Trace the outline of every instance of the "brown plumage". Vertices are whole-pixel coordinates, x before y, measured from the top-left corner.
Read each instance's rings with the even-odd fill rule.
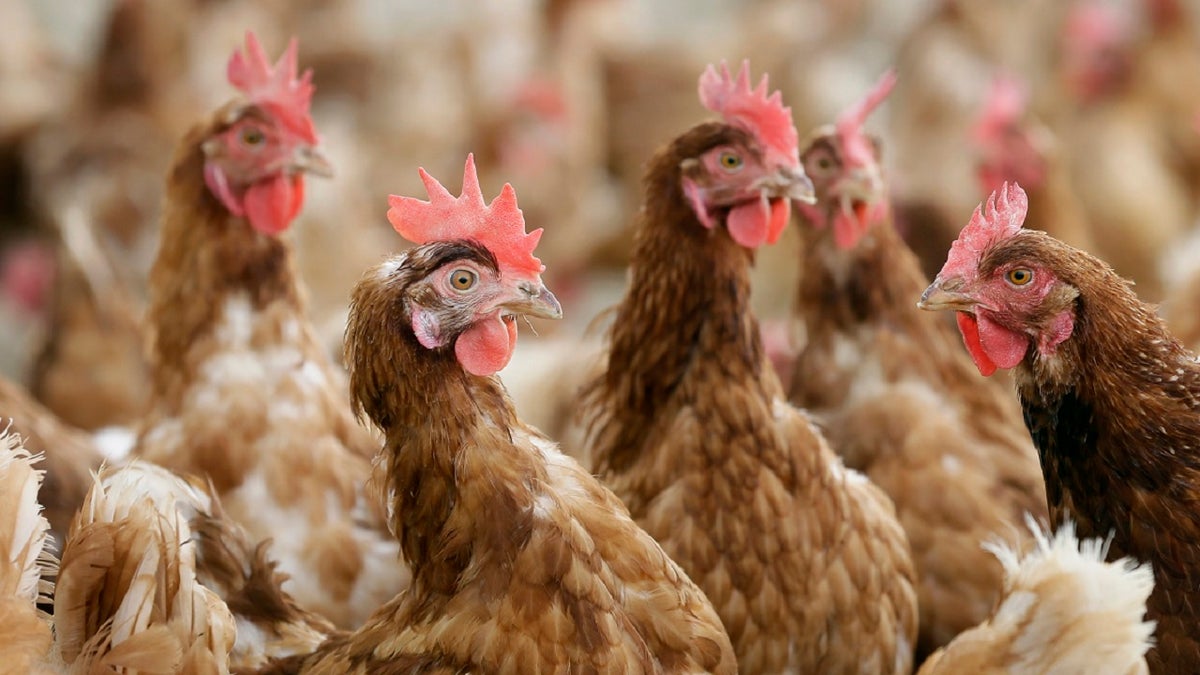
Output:
[[[795,359],[789,399],[815,414],[832,446],[849,466],[862,471],[890,496],[910,542],[918,580],[920,620],[918,660],[985,618],[1000,594],[1003,569],[980,545],[993,537],[1017,535],[1027,512],[1044,521],[1045,497],[1037,457],[1014,401],[1002,382],[979,380],[945,317],[920,311],[914,303],[928,282],[916,258],[892,226],[887,211],[888,194],[876,145],[856,162],[847,158],[840,134],[818,130],[801,156],[816,189],[817,204],[801,207],[801,278],[795,301]],[[858,228],[859,235],[842,234],[837,228]]]
[[[251,199],[255,190],[281,190],[300,181],[302,172],[325,169],[308,141],[292,138],[285,122],[270,106],[240,99],[225,105],[181,141],[168,176],[161,246],[151,274],[152,409],[140,433],[135,453],[182,474],[207,476],[211,480],[231,518],[245,526],[253,540],[272,539],[271,555],[290,578],[286,587],[302,605],[343,626],[356,626],[407,583],[407,575],[387,526],[379,499],[363,492],[379,442],[351,413],[344,374],[329,360],[306,316],[304,294],[295,275],[292,249],[277,230],[289,223],[270,221],[272,233],[264,233],[262,224],[232,213],[226,200]],[[223,172],[234,194],[219,197],[206,182],[206,173]],[[303,184],[284,195],[298,209]],[[250,168],[238,163],[238,152],[250,152]]]
[[[189,490],[163,469],[140,463],[119,469],[102,471],[96,481],[73,525],[63,552],[54,597],[55,644],[51,662],[61,662],[66,672],[105,674],[119,667],[145,672],[193,674],[227,672],[235,637],[234,618],[218,596],[196,582],[195,547],[184,511],[187,506],[176,501]]]
[[[732,240],[725,218],[743,202],[709,202],[717,223],[706,229],[685,197],[682,182],[688,179],[735,200],[758,199],[758,188],[747,195],[721,190],[720,172],[704,174],[708,158],[736,154],[743,164],[736,178],[748,182],[768,169],[798,189],[803,174],[796,166],[765,167],[758,138],[740,128],[712,121],[692,128],[659,151],[650,161],[635,234],[631,282],[613,325],[607,372],[590,384],[584,399],[592,426],[591,456],[602,479],[624,500],[633,516],[707,593],[731,636],[741,672],[909,673],[916,630],[916,596],[910,551],[888,498],[857,473],[845,470],[806,415],[786,403],[780,383],[764,353],[757,322],[749,308],[751,250]],[[764,200],[781,196],[764,192]]]
[[[197,581],[217,594],[233,614],[238,629],[238,638],[230,657],[230,667],[235,672],[253,672],[267,663],[269,659],[309,653],[338,632],[328,620],[301,607],[282,587],[287,577],[277,571],[277,562],[270,559],[270,541],[254,543],[243,529],[227,517],[218,501],[207,492],[196,491],[197,498],[189,505],[188,516],[195,548]]]
[[[1088,675],[1100,672],[1115,675],[1140,675],[1147,672],[1145,654],[1152,642],[1153,623],[1144,620],[1145,602],[1154,584],[1151,569],[1127,558],[1105,563],[1107,547],[1100,539],[1077,540],[1073,525],[1068,522],[1052,535],[1031,523],[1038,547],[1026,554],[994,541],[989,547],[1005,568],[1003,597],[986,622],[963,633],[924,663],[917,675],[951,675],[970,673],[981,675]]]
[[[13,432],[20,433],[29,449],[44,456],[42,468],[45,472],[39,500],[58,540],[63,541],[75,514],[92,485],[91,471],[99,468],[103,458],[88,435],[64,423],[15,383],[0,377],[0,412],[5,424],[11,419]]]
[[[494,309],[442,297],[440,279],[453,269],[474,269],[490,290],[506,283],[490,250],[472,242],[438,242],[412,249],[368,272],[354,292],[346,345],[354,399],[386,435],[385,463],[393,527],[413,572],[412,587],[382,608],[354,635],[327,643],[317,654],[278,664],[275,672],[352,673],[716,672],[733,673],[736,669],[728,639],[705,596],[632,519],[618,499],[538,432],[519,421],[498,379],[466,373],[451,345],[483,312],[495,319],[502,310],[551,317],[559,311],[553,297],[530,304],[520,295]],[[426,349],[413,333],[413,311],[433,312],[449,340],[440,348]]]
[[[157,512],[169,518],[173,512],[187,523],[192,551],[195,582],[214,594],[231,615],[237,628],[237,639],[229,651],[229,667],[234,672],[252,672],[272,658],[308,653],[337,632],[329,621],[302,608],[281,588],[286,577],[276,571],[277,563],[269,558],[269,542],[253,542],[243,528],[228,518],[209,485],[197,479],[186,480],[158,467],[135,461],[120,472],[133,475]],[[113,482],[114,478],[107,478],[105,484]]]
[[[1000,367],[1012,367],[1027,425],[1040,455],[1052,521],[1076,520],[1080,537],[1113,537],[1108,560],[1127,556],[1151,564],[1156,582],[1148,603],[1148,617],[1157,622],[1156,643],[1146,658],[1153,673],[1185,673],[1200,670],[1200,491],[1200,462],[1195,443],[1200,433],[1200,365],[1167,330],[1152,306],[1140,301],[1129,286],[1104,262],[1039,232],[1020,229],[1026,205],[1021,189],[1011,186],[993,196],[964,230],[941,273],[921,298],[925,308],[956,310],[971,355],[985,375]]]

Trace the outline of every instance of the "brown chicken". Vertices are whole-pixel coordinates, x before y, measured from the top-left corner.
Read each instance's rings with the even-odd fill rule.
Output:
[[[862,471],[891,497],[911,545],[918,580],[920,620],[918,660],[986,617],[1000,593],[1004,570],[980,545],[990,538],[1016,531],[1027,513],[1045,518],[1045,497],[1036,456],[1016,406],[1001,383],[978,380],[966,356],[956,349],[953,328],[936,315],[922,312],[912,303],[928,283],[916,259],[889,222],[888,193],[880,162],[878,141],[863,132],[865,118],[887,95],[896,79],[889,72],[864,99],[843,112],[833,127],[818,129],[800,157],[815,185],[817,203],[799,206],[802,244],[801,280],[796,296],[796,355],[789,397],[794,404],[809,410],[819,419],[830,443],[849,466]]]
[[[210,477],[230,517],[244,525],[255,540],[273,538],[271,555],[290,578],[285,588],[304,606],[343,626],[357,625],[408,582],[396,543],[387,531],[380,501],[363,492],[379,442],[352,417],[343,373],[327,358],[306,318],[303,290],[295,277],[291,249],[282,236],[303,203],[305,172],[328,173],[328,166],[315,149],[317,139],[308,110],[312,89],[308,74],[297,79],[295,42],[272,69],[257,39],[247,35],[247,53],[236,52],[229,63],[228,79],[246,95],[224,106],[184,137],[169,173],[161,247],[151,275],[153,408],[138,438],[137,454],[180,473]]]
[[[615,496],[541,434],[519,421],[499,380],[491,376],[511,358],[520,316],[560,318],[562,308],[539,279],[544,266],[532,255],[541,231],[527,234],[511,185],[485,207],[472,159],[468,157],[461,196],[456,198],[422,170],[430,201],[393,196],[388,218],[404,237],[420,245],[367,272],[354,291],[345,347],[353,397],[386,436],[385,464],[392,528],[413,571],[413,584],[350,637],[332,640],[311,656],[282,661],[270,672],[357,673],[713,672],[732,673],[737,670],[729,640],[706,597],[633,520]]]
[[[1113,537],[1108,560],[1127,556],[1152,565],[1156,586],[1148,602],[1148,616],[1157,622],[1156,644],[1146,657],[1153,673],[1195,673],[1200,668],[1200,497],[1200,459],[1194,447],[1200,432],[1200,365],[1168,331],[1152,305],[1141,302],[1129,286],[1105,262],[1036,231],[1021,229],[1029,202],[1019,186],[1006,184],[978,209],[953,246],[941,273],[920,299],[923,309],[955,310],[965,344],[982,375],[990,375],[1000,368],[1012,369],[1027,425],[1040,455],[1052,522],[1074,519],[1081,537]]]
[[[978,152],[977,175],[982,195],[989,195],[1007,181],[1017,182],[1025,187],[1031,204],[1029,228],[1044,231],[1075,247],[1090,250],[1095,249],[1082,204],[1074,192],[1056,139],[1047,128],[1028,116],[1029,93],[1024,83],[1009,74],[1001,73],[994,78],[972,132],[972,139]],[[952,238],[946,241],[938,262],[939,267]]]
[[[584,402],[592,427],[590,449],[596,471],[623,500],[634,517],[706,592],[729,632],[742,672],[909,673],[916,630],[916,595],[910,550],[887,497],[858,473],[845,469],[805,413],[790,406],[765,354],[757,321],[749,307],[749,269],[756,248],[775,241],[789,221],[791,199],[812,199],[812,187],[799,162],[795,127],[778,94],[768,98],[765,79],[752,91],[745,63],[736,80],[710,67],[700,79],[701,101],[724,120],[700,124],[675,139],[650,160],[645,181],[645,199],[636,224],[631,282],[612,327],[607,371],[587,386]]]
[[[1136,282],[1141,297],[1156,302],[1164,297],[1159,266],[1162,255],[1191,225],[1193,205],[1185,180],[1174,165],[1176,149],[1161,119],[1163,107],[1145,77],[1137,75],[1128,43],[1133,40],[1133,21],[1114,4],[1090,0],[1072,2],[1062,38],[1063,54],[1060,65],[1061,88],[1068,94],[1068,104],[1057,123],[1073,186],[1083,205],[1091,236],[1108,262],[1122,275]]]
[[[46,473],[41,487],[39,502],[43,505],[54,536],[59,543],[63,542],[75,515],[92,485],[91,471],[98,469],[104,459],[92,438],[85,433],[64,423],[16,384],[0,377],[0,415],[6,425],[11,419],[11,431],[22,434],[27,448],[44,456],[42,470]]]
[[[31,393],[49,409],[70,425],[89,430],[135,425],[145,413],[150,387],[140,300],[129,283],[119,276],[118,267],[95,236],[94,227],[78,207],[64,210],[58,228],[60,239],[46,338],[35,358],[29,378]]]
[[[962,634],[924,663],[917,675],[1038,675],[1052,673],[1059,675],[1109,673],[1113,675],[1140,675],[1147,672],[1145,656],[1153,641],[1154,622],[1144,621],[1146,601],[1154,585],[1150,567],[1125,558],[1106,563],[1107,545],[1099,539],[1078,540],[1070,520],[1054,534],[1045,534],[1036,523],[1029,523],[1038,547],[1023,556],[1018,550],[994,543],[988,546],[1005,568],[1004,596],[987,621]]]

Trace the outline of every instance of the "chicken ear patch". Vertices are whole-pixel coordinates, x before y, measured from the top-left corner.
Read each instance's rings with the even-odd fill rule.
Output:
[[[517,337],[516,321],[506,321],[497,316],[478,321],[460,335],[455,344],[455,353],[460,363],[467,372],[479,376],[489,376],[504,368],[508,363],[514,351]]]
[[[413,332],[420,344],[428,349],[434,349],[445,345],[446,341],[441,334],[440,324],[436,314],[420,308],[414,308],[411,318]]]
[[[243,207],[251,226],[261,233],[269,235],[277,235],[286,230],[301,208],[304,194],[303,179],[300,175],[290,176],[281,174],[258,182],[248,188],[243,198]]]

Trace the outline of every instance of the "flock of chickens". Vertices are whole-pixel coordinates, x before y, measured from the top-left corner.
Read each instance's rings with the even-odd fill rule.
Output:
[[[881,139],[865,129],[915,61],[903,59],[832,120],[801,137],[791,107],[744,63],[710,65],[698,76],[699,103],[712,119],[683,129],[647,157],[626,254],[628,278],[602,338],[543,348],[561,336],[516,343],[521,323],[558,321],[573,308],[553,293],[555,258],[542,253],[510,183],[489,200],[480,181],[492,168],[467,153],[461,184],[418,170],[423,195],[388,197],[387,221],[410,246],[362,272],[351,294],[339,363],[314,323],[289,231],[306,204],[306,181],[335,171],[311,112],[315,88],[293,39],[275,62],[251,32],[224,70],[236,97],[196,120],[169,158],[144,322],[60,311],[32,391],[0,378],[0,548],[0,673],[1112,673],[1200,673],[1200,364],[1188,348],[1199,341],[1200,266],[1181,255],[1170,276],[1153,269],[1182,235],[1148,243],[1114,196],[1094,203],[1030,116],[1028,87],[1011,72],[992,77],[971,132],[982,199],[969,216],[936,201],[894,195]],[[1173,135],[1182,105],[1100,105],[1143,80],[1122,27],[1108,6],[1081,2],[1065,23],[1081,108],[1079,124]],[[56,307],[128,302],[100,253],[86,217],[61,209]],[[88,323],[145,336],[146,355],[88,350],[96,373],[126,368],[145,389],[99,405],[101,384],[70,399],[65,381],[84,356],[63,327]],[[1184,10],[1168,0],[1146,0],[1152,46],[1176,44]],[[758,322],[750,290],[788,279],[789,317]],[[1193,138],[1175,145],[1179,204],[1186,203]],[[6,259],[0,279],[9,293],[30,270]],[[970,11],[951,1],[931,27],[952,25]],[[44,404],[68,400],[80,417],[66,421]],[[767,252],[795,244],[784,275]],[[1174,332],[1152,303],[1165,298]],[[1130,184],[1151,180],[1131,161]],[[126,424],[132,433],[81,431]],[[537,378],[521,371],[541,357]]]

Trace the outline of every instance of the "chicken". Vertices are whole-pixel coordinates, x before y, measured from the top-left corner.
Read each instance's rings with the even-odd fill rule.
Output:
[[[104,458],[93,438],[80,430],[70,427],[34,399],[16,383],[0,378],[0,413],[5,419],[5,425],[11,419],[11,431],[19,433],[25,440],[25,446],[44,455],[44,483],[41,487],[39,503],[45,507],[45,514],[51,525],[53,536],[59,543],[63,542],[75,515],[92,485],[91,471],[98,469]]]
[[[700,101],[724,119],[697,125],[671,142],[650,160],[645,181],[645,199],[636,224],[630,286],[618,308],[609,339],[608,369],[587,385],[582,403],[592,429],[588,445],[596,472],[621,497],[635,518],[708,595],[731,637],[741,672],[909,673],[917,624],[915,580],[909,548],[888,498],[860,474],[844,468],[806,414],[788,405],[763,348],[758,323],[749,307],[749,268],[755,249],[776,240],[789,221],[791,199],[812,199],[811,185],[799,162],[795,127],[778,94],[767,97],[766,79],[751,91],[747,63],[736,78],[710,67],[700,78]]]
[[[1070,104],[1057,123],[1074,189],[1084,207],[1091,234],[1100,251],[1119,273],[1137,282],[1140,295],[1149,301],[1159,301],[1164,297],[1158,262],[1162,254],[1190,225],[1192,207],[1187,186],[1173,165],[1175,149],[1161,122],[1160,105],[1148,91],[1146,79],[1134,76],[1128,52],[1132,22],[1110,5],[1093,0],[1079,0],[1072,5],[1063,40],[1064,55],[1060,68],[1063,87],[1070,95]]]
[[[868,115],[887,96],[896,80],[889,71],[866,97],[843,112],[833,127],[818,128],[800,155],[805,171],[814,182],[817,203],[798,206],[802,243],[800,284],[796,294],[795,359],[788,398],[817,417],[829,441],[848,466],[862,471],[891,497],[912,548],[919,593],[918,660],[986,617],[1002,589],[1003,569],[980,545],[984,540],[1015,531],[1027,513],[1045,518],[1045,496],[1036,455],[1015,404],[1001,383],[978,380],[967,357],[955,348],[954,329],[939,316],[919,311],[912,302],[928,284],[916,259],[890,223],[888,191],[880,162],[879,142],[862,129]]]
[[[255,36],[247,34],[246,54],[237,51],[229,62],[228,79],[246,96],[225,105],[183,139],[169,172],[161,246],[151,274],[152,409],[142,427],[135,450],[139,456],[180,473],[209,477],[231,518],[245,526],[253,540],[273,538],[271,555],[290,578],[285,588],[302,605],[341,626],[355,626],[408,583],[396,542],[388,533],[380,499],[363,492],[380,442],[352,416],[343,373],[330,361],[306,319],[304,293],[294,274],[291,249],[282,236],[303,203],[305,173],[328,173],[328,166],[315,149],[317,139],[308,110],[312,89],[308,74],[297,79],[295,42],[272,69]]]
[[[61,665],[60,672],[119,672],[204,673],[227,672],[236,632],[232,613],[215,594],[198,583],[195,574],[195,544],[185,517],[174,506],[174,486],[159,482],[158,468],[135,464],[129,467],[101,472],[75,520],[63,552],[54,595],[54,645],[47,662]]]
[[[968,351],[982,375],[992,375],[998,368],[1012,369],[1026,423],[1040,456],[1052,522],[1074,519],[1081,537],[1104,537],[1114,532],[1108,560],[1129,556],[1152,565],[1156,584],[1148,602],[1148,616],[1157,623],[1156,644],[1146,657],[1152,673],[1197,672],[1200,668],[1200,510],[1195,509],[1200,468],[1195,439],[1200,435],[1200,363],[1169,333],[1152,305],[1141,302],[1126,282],[1104,262],[1037,231],[1021,229],[1029,203],[1022,188],[1007,183],[976,210],[949,252],[945,266],[920,298],[923,309],[954,310]]]
[[[972,139],[979,152],[977,173],[982,195],[988,195],[1009,180],[1024,185],[1032,205],[1029,228],[1044,231],[1076,247],[1091,250],[1095,248],[1088,226],[1083,207],[1073,189],[1055,138],[1048,128],[1028,118],[1029,93],[1025,84],[1010,74],[1002,73],[994,77],[989,91],[972,132]]]
[[[45,340],[35,358],[30,376],[30,393],[64,421],[80,428],[95,431],[115,427],[132,427],[144,414],[150,388],[141,312],[141,302],[133,288],[117,272],[117,266],[95,236],[92,226],[78,207],[66,209],[58,225],[60,237],[53,294]]]
[[[1077,540],[1073,523],[1066,521],[1055,534],[1045,533],[1033,522],[1029,525],[1037,540],[1037,548],[1026,554],[997,543],[988,546],[1005,568],[1005,585],[1003,598],[987,622],[964,633],[924,663],[917,675],[949,675],[963,673],[1022,675],[1053,673],[1060,675],[1088,675],[1098,673],[1137,675],[1148,672],[1144,655],[1152,643],[1153,622],[1144,621],[1145,605],[1154,583],[1150,567],[1125,558],[1106,563],[1107,545],[1099,539]]]
[[[0,547],[4,552],[0,559],[0,628],[5,636],[0,649],[0,661],[5,672],[39,674],[50,671],[40,666],[50,650],[52,639],[49,617],[38,609],[38,604],[48,603],[53,586],[48,582],[57,565],[49,549],[49,524],[41,514],[38,493],[44,473],[33,466],[40,458],[32,455],[23,447],[21,437],[9,428],[0,433]]]
[[[734,673],[736,666],[728,638],[704,595],[633,520],[618,499],[538,432],[520,421],[495,373],[506,365],[515,346],[518,316],[561,318],[561,306],[539,278],[545,266],[532,254],[542,230],[528,234],[511,185],[485,206],[472,157],[468,157],[461,196],[455,197],[422,170],[430,201],[393,196],[388,217],[400,234],[419,245],[370,270],[355,288],[345,342],[354,401],[387,436],[384,458],[392,527],[413,573],[413,583],[351,636],[329,641],[313,655],[277,662],[274,673],[460,672],[519,673],[581,671]]]

